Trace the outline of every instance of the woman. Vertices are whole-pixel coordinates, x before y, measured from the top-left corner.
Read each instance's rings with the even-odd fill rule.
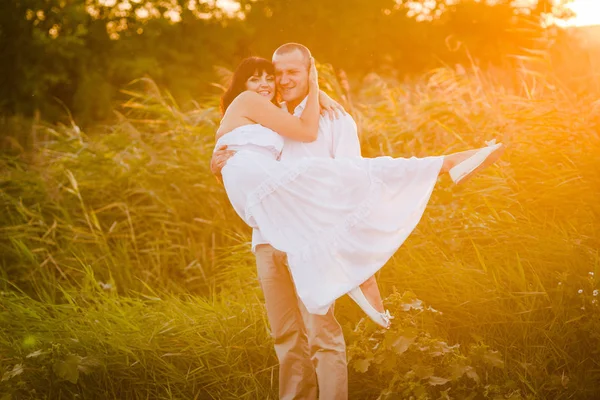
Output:
[[[296,118],[275,105],[275,84],[273,67],[266,59],[252,58],[244,61],[234,74],[234,82],[246,82],[243,87],[232,85],[222,99],[223,118],[217,133],[216,148],[225,145],[236,153],[222,169],[223,182],[230,201],[238,214],[249,226],[260,229],[263,238],[275,248],[286,253],[291,274],[299,297],[310,313],[324,314],[335,299],[347,293],[379,325],[389,327],[390,313],[376,311],[362,293],[360,286],[387,262],[416,226],[424,211],[439,174],[448,172],[453,180],[458,183],[497,159],[503,150],[503,145],[492,143],[484,148],[445,156],[407,159],[386,157],[329,159],[313,157],[284,162],[277,160],[283,146],[283,136],[299,141],[316,140],[319,121],[318,81],[316,69],[311,58],[308,96],[301,118]]]

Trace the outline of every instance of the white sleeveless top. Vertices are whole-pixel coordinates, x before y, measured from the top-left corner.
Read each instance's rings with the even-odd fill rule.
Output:
[[[227,145],[228,150],[232,150],[236,151],[247,150],[261,153],[270,157],[277,159],[281,153],[284,145],[284,139],[278,134],[270,129],[258,124],[250,124],[236,128],[220,137],[216,142],[215,149],[223,145]]]

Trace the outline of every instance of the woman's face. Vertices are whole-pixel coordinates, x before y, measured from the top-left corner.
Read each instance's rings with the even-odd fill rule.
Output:
[[[265,71],[263,71],[262,74],[256,73],[247,79],[246,84],[246,89],[252,91],[256,92],[270,100],[272,100],[275,95],[275,79],[274,75],[269,74]]]

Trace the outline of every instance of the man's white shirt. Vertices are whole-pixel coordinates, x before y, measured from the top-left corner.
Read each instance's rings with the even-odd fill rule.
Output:
[[[305,157],[326,157],[330,158],[357,157],[361,156],[360,144],[358,136],[356,123],[350,115],[347,114],[333,120],[328,117],[321,116],[319,122],[318,136],[316,140],[308,143],[295,141],[284,137],[284,144],[280,160],[295,159]],[[258,229],[254,229],[252,236],[252,251],[254,252],[257,245],[264,244],[269,244],[263,238]],[[300,117],[306,105],[307,97],[294,109],[293,116]],[[281,108],[287,109],[284,103]]]

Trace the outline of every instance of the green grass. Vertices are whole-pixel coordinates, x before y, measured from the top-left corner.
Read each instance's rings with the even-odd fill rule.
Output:
[[[215,99],[185,111],[146,79],[144,90],[127,92],[131,99],[121,106],[115,123],[83,133],[75,126],[26,125],[22,121],[3,128],[8,136],[0,161],[0,399],[107,399],[277,399],[277,366],[249,245],[251,233],[231,209],[222,188],[208,170],[218,116]],[[509,145],[500,163],[459,188],[442,178],[418,228],[378,276],[389,309],[397,316],[392,330],[383,334],[346,297],[338,300],[336,314],[343,325],[348,347],[351,399],[401,398],[586,399],[599,397],[600,312],[596,297],[600,269],[600,144],[597,94],[591,83],[585,95],[568,90],[555,79],[526,74],[511,87],[498,75],[438,69],[416,82],[402,84],[372,76],[357,89],[349,107],[359,126],[364,155],[420,156],[452,152],[483,145],[483,140],[498,138]],[[340,90],[324,69],[330,91]]]

